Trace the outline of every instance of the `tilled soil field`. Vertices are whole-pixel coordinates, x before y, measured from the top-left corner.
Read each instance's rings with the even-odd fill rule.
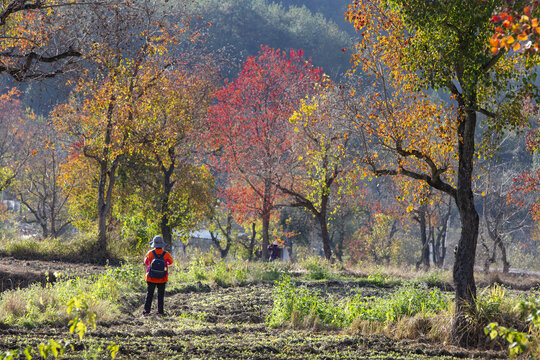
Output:
[[[114,343],[120,346],[116,359],[337,359],[425,359],[506,358],[506,352],[485,352],[431,344],[420,341],[395,341],[383,336],[348,335],[338,330],[330,330],[270,328],[264,323],[271,308],[273,284],[267,283],[227,288],[202,286],[189,292],[167,293],[165,305],[168,316],[161,318],[154,314],[148,317],[141,317],[144,294],[140,293],[125,302],[123,315],[113,322],[99,323],[95,330],[90,330],[82,340],[68,332],[68,328],[45,327],[34,329],[25,329],[4,326],[0,331],[0,351],[26,348],[29,344],[33,347],[50,339],[70,342],[69,349],[62,358],[77,359],[95,358],[100,359],[107,358],[107,346]],[[335,283],[318,285],[329,291],[349,291],[351,286]],[[393,290],[366,287],[360,290],[368,295]]]
[[[2,257],[0,260],[0,292],[11,289],[27,287],[30,284],[38,282],[43,284],[48,281],[53,283],[56,279],[55,273],[59,272],[79,275],[94,274],[104,271],[105,267],[101,266],[84,264],[74,264],[55,261],[27,260],[21,260],[10,257]]]

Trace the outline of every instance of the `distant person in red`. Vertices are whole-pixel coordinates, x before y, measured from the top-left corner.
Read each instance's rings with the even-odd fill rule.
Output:
[[[281,255],[281,249],[278,244],[276,240],[272,243],[274,244],[268,245],[267,250],[268,248],[269,261],[272,262],[276,260],[280,259]]]
[[[160,235],[156,235],[150,243],[150,246],[154,248],[147,253],[145,257],[144,262],[147,267],[146,277],[147,285],[147,291],[144,308],[143,316],[148,316],[150,313],[155,288],[157,287],[158,301],[158,316],[164,316],[164,303],[165,285],[168,280],[168,266],[173,263],[173,258],[168,252],[163,249],[166,245],[166,244]]]

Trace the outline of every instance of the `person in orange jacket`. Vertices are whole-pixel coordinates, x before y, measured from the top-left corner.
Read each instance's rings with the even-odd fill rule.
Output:
[[[162,237],[157,234],[150,243],[150,246],[154,248],[147,253],[145,257],[144,262],[147,267],[146,275],[147,289],[143,314],[143,316],[148,316],[150,313],[154,292],[157,286],[158,302],[158,316],[164,316],[164,303],[165,285],[168,280],[168,266],[173,263],[173,258],[168,252],[163,249],[166,245]]]

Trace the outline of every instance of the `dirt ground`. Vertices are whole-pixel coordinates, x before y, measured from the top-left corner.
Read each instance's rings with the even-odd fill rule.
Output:
[[[425,359],[506,358],[506,352],[492,352],[472,351],[450,346],[441,346],[418,341],[395,341],[383,336],[348,335],[340,331],[321,331],[280,328],[276,329],[266,326],[265,322],[272,305],[272,285],[271,283],[226,288],[202,286],[189,292],[167,293],[165,305],[167,316],[161,319],[154,314],[146,318],[141,316],[144,293],[138,294],[123,304],[124,310],[123,316],[112,322],[98,324],[97,329],[89,332],[83,341],[69,334],[67,328],[50,328],[25,329],[4,326],[0,331],[0,351],[34,346],[48,339],[69,339],[74,350],[69,351],[64,358],[82,359],[89,358],[105,359],[107,346],[113,342],[120,346],[116,359],[329,359]],[[12,259],[0,259],[0,272],[10,274],[18,273],[12,267],[25,268],[30,275],[23,281],[44,281],[41,277],[46,272],[63,271],[62,265],[74,271],[91,273],[101,271],[101,267],[29,261],[22,262]],[[365,292],[372,293],[377,289],[365,288]]]
[[[0,257],[0,292],[5,290],[26,287],[31,284],[38,282],[43,284],[48,281],[53,282],[56,280],[56,274],[61,273],[67,273],[75,275],[95,274],[103,271],[105,267],[96,265],[82,264],[74,264],[55,261],[27,260],[21,260],[10,257]]]

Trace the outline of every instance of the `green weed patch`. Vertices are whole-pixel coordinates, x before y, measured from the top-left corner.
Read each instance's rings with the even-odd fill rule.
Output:
[[[215,285],[220,287],[241,286],[248,284],[264,282],[272,282],[277,280],[289,273],[289,265],[279,262],[268,263],[239,261],[227,261],[210,259],[207,257],[195,257],[186,264],[184,263],[174,264],[171,268],[169,290],[172,292],[184,292],[190,289],[194,291],[208,291],[208,286]]]
[[[288,276],[277,283],[273,296],[274,303],[267,322],[271,326],[280,326],[288,323],[293,326],[314,326],[318,324],[331,327],[344,328],[350,325],[357,319],[381,322],[392,323],[397,321],[404,317],[413,316],[417,314],[424,314],[428,316],[447,309],[449,300],[439,289],[428,290],[412,284],[404,286],[395,291],[392,296],[385,298],[365,297],[360,294],[346,299],[340,299],[332,297],[327,297],[316,291],[311,291],[304,287],[296,287]]]

